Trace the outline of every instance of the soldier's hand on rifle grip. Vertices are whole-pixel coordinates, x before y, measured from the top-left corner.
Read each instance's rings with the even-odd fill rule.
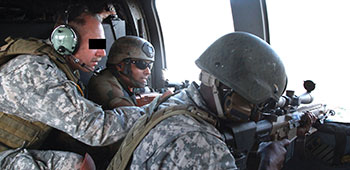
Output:
[[[301,118],[301,125],[302,126],[298,127],[297,131],[297,135],[298,137],[302,137],[306,135],[309,131],[313,123],[314,124],[316,122],[317,118],[312,112],[306,112]]]
[[[284,139],[280,141],[268,142],[263,142],[259,145],[258,154],[260,155],[260,159],[259,170],[278,170],[282,169],[285,158],[286,152],[287,154],[286,146],[290,144],[290,142],[288,139]]]

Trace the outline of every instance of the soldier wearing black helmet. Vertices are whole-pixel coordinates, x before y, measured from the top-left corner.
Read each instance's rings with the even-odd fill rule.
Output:
[[[107,68],[97,75],[91,78],[88,87],[89,88],[88,97],[95,102],[102,105],[103,109],[112,109],[121,106],[132,106],[137,104],[133,88],[142,88],[146,86],[148,77],[151,73],[152,64],[154,60],[155,51],[151,43],[140,37],[128,35],[120,38],[114,42],[109,53],[107,63]]]
[[[197,66],[202,70],[200,77],[201,83],[199,87],[195,82],[186,89],[157,105],[152,106],[148,109],[155,112],[151,115],[145,115],[137,121],[122,143],[121,147],[109,166],[109,169],[122,169],[126,168],[133,169],[237,169],[234,157],[231,153],[218,126],[218,122],[234,123],[238,121],[244,121],[256,118],[261,106],[268,102],[276,102],[283,93],[287,84],[287,78],[283,64],[278,56],[266,42],[250,33],[236,32],[225,35],[213,43],[196,61]],[[261,156],[260,169],[278,169],[282,167],[286,151],[285,147],[290,142],[286,139],[281,141],[268,143],[260,150]]]

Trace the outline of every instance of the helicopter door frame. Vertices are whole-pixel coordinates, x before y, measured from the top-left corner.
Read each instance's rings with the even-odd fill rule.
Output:
[[[150,84],[152,88],[157,89],[161,89],[165,87],[164,77],[163,75],[163,71],[166,67],[166,58],[164,44],[162,31],[160,23],[158,14],[156,9],[155,0],[139,0],[140,4],[143,10],[145,17],[144,16],[145,22],[145,28],[148,28],[148,33],[150,40],[150,41],[154,47],[156,52],[155,55],[155,60],[153,64],[153,67],[151,80]]]
[[[266,2],[265,0],[231,0],[231,7],[234,25],[235,31],[242,31],[251,33],[256,35],[264,40],[268,43],[270,43],[269,29],[267,13]]]

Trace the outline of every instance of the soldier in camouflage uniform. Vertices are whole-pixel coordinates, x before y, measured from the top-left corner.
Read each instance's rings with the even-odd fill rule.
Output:
[[[63,50],[54,51],[51,45],[44,41],[36,40],[15,40],[7,39],[9,44],[0,49],[1,63],[6,59],[6,63],[0,66],[0,151],[5,151],[0,154],[0,169],[78,169],[82,166],[83,156],[68,152],[28,150],[32,149],[40,149],[41,143],[46,144],[47,134],[54,130],[61,132],[88,146],[103,146],[115,143],[124,137],[126,133],[137,119],[144,113],[139,107],[130,108],[127,114],[121,109],[117,112],[116,110],[104,110],[98,105],[84,97],[78,80],[77,69],[87,72],[93,70],[97,64],[105,54],[105,49],[89,49],[89,39],[104,39],[105,37],[100,17],[84,8],[83,12],[75,16],[70,13],[68,23],[79,35],[80,43],[75,53],[59,55]],[[50,139],[54,142],[60,142]]]
[[[144,107],[124,107],[109,111],[104,111],[95,104],[83,98],[79,93],[75,86],[55,64],[46,56],[20,55],[0,68],[0,110],[15,115],[26,120],[43,122],[50,126],[58,129],[85,143],[96,146],[108,144],[117,141],[128,133],[124,142],[108,168],[113,169],[128,167],[132,169],[237,169],[234,158],[227,146],[222,135],[217,127],[218,120],[222,119],[234,123],[239,116],[251,116],[252,110],[269,100],[277,101],[284,91],[286,84],[286,77],[283,65],[277,56],[267,43],[249,33],[230,33],[219,39],[205,51],[196,63],[202,70],[200,87],[194,83],[187,89],[171,97],[163,102],[156,100]],[[4,169],[76,169],[82,166],[82,156],[66,152],[29,150],[20,148],[15,150],[8,150],[0,154],[0,167]],[[280,141],[267,144],[261,151],[261,169],[280,169],[283,162],[286,151],[284,147],[289,141]],[[230,106],[228,110],[224,105],[227,101]],[[134,123],[133,129],[129,130]],[[97,32],[101,32],[100,27]],[[228,101],[223,99],[233,99]]]
[[[141,88],[145,87],[148,77],[151,73],[152,62],[154,61],[154,56],[155,52],[153,46],[149,42],[142,38],[129,35],[120,38],[113,43],[108,56],[107,64],[107,68],[97,75],[91,78],[88,85],[89,92],[88,93],[88,98],[101,105],[105,109],[112,109],[121,106],[133,106],[137,104],[133,88]]]
[[[259,109],[265,102],[272,101],[276,102],[285,90],[287,79],[283,65],[278,56],[266,42],[251,34],[240,32],[236,32],[224,36],[213,43],[199,58],[196,63],[201,70],[201,85],[199,86],[194,82],[188,88],[173,96],[161,104],[150,109],[156,111],[151,115],[143,115],[135,124],[128,134],[108,168],[109,169],[122,169],[126,168],[135,169],[237,169],[234,158],[229,149],[219,128],[219,120],[229,123],[234,123],[245,117],[251,118],[253,113]],[[268,143],[261,149],[261,156],[260,169],[280,169],[283,163],[286,152],[285,146],[290,142],[286,139],[281,141]]]

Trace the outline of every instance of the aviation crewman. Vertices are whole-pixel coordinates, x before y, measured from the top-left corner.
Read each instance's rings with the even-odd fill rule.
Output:
[[[122,109],[117,113],[113,110],[103,110],[99,105],[83,97],[83,88],[79,82],[78,70],[89,72],[93,71],[98,63],[106,54],[104,48],[90,48],[91,42],[100,42],[106,38],[99,14],[93,13],[86,7],[77,5],[71,7],[63,13],[58,22],[57,26],[52,33],[50,43],[42,40],[7,39],[8,44],[1,48],[1,62],[8,61],[0,66],[0,118],[1,140],[0,169],[16,168],[13,169],[80,169],[83,162],[82,154],[77,154],[69,152],[50,151],[50,144],[46,142],[48,134],[54,131],[61,133],[88,146],[103,146],[115,143],[121,140],[134,123],[143,113],[138,106],[133,108],[134,112],[124,113]],[[58,136],[50,135],[50,140],[59,145],[60,139],[55,140]],[[26,148],[39,149],[44,145],[46,151],[34,151]]]

